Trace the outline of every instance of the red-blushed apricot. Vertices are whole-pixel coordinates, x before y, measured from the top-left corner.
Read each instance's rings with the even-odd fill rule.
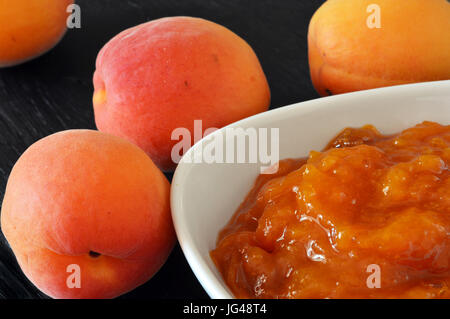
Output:
[[[89,130],[70,130],[54,134],[40,140],[28,148],[14,165],[8,181],[1,211],[1,227],[24,273],[40,290],[54,298],[112,298],[131,290],[149,280],[165,262],[174,244],[175,236],[170,213],[169,195],[170,185],[166,178],[141,149],[125,140],[105,133]],[[73,288],[68,282],[77,283],[72,276],[78,274],[70,267],[79,267],[80,288]]]
[[[215,23],[203,19],[188,17],[169,17],[142,24],[122,32],[107,43],[98,55],[94,77],[95,94],[93,98],[96,124],[99,130],[126,138],[141,147],[162,170],[169,171],[175,167],[171,157],[172,147],[179,141],[171,140],[172,131],[177,128],[188,128],[193,136],[194,120],[202,120],[203,129],[224,126],[241,119],[267,110],[270,103],[270,92],[268,84],[258,59],[251,47],[241,38],[228,29]]]
[[[450,30],[450,2],[446,0],[376,0],[327,0],[316,12],[310,22],[308,38],[310,72],[313,84],[320,95],[337,94],[380,87],[418,82],[444,80],[450,79],[450,36],[443,30]]]
[[[16,65],[41,55],[49,50],[57,44],[61,39],[66,31],[66,24],[69,13],[67,11],[68,6],[74,2],[73,0],[0,0],[0,67]]]

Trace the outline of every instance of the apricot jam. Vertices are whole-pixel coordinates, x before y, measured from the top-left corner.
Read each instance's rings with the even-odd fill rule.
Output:
[[[450,176],[449,172],[450,152],[450,127],[431,122],[425,122],[393,136],[382,136],[372,125],[357,129],[347,128],[331,141],[323,152],[312,151],[307,159],[281,160],[279,171],[272,175],[259,175],[254,186],[229,223],[219,234],[217,246],[211,253],[212,258],[232,292],[239,298],[450,298]]]

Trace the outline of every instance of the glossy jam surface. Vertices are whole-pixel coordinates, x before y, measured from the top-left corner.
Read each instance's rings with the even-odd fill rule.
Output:
[[[229,223],[219,235],[216,249],[211,252],[211,256],[234,295],[239,298],[450,298],[450,176],[449,172],[450,154],[450,127],[430,122],[425,122],[393,136],[383,136],[372,126],[355,129],[347,128],[334,139],[323,152],[312,151],[307,159],[281,161],[277,174],[258,176],[254,186]]]

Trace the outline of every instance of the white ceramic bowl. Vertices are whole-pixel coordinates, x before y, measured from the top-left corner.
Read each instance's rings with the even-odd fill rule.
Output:
[[[228,127],[257,128],[279,128],[279,149],[280,159],[306,157],[310,150],[321,150],[340,131],[346,127],[359,127],[366,124],[373,124],[384,134],[395,133],[426,120],[438,122],[442,124],[450,124],[450,81],[441,81],[377,89],[327,97],[291,105],[256,115],[232,124]],[[215,246],[218,233],[226,224],[251,188],[260,170],[261,163],[247,164],[189,164],[185,159],[207,142],[205,138],[192,147],[178,165],[172,182],[171,197],[172,214],[177,236],[183,251],[194,273],[211,298],[229,298],[233,297],[208,254]],[[216,134],[225,134],[224,128],[213,133],[209,138]]]

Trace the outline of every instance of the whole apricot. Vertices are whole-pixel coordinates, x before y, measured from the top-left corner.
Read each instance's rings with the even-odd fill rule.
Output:
[[[55,46],[61,39],[66,31],[67,19],[69,15],[67,11],[68,6],[74,2],[73,0],[0,0],[0,67],[4,67],[16,65],[34,58],[43,54]]]
[[[53,298],[111,298],[127,292],[149,280],[165,262],[174,244],[175,237],[170,214],[169,195],[169,182],[146,154],[136,146],[121,138],[92,130],[70,130],[54,134],[40,140],[28,148],[14,165],[8,181],[1,211],[1,228],[12,249],[23,272],[42,291]]]
[[[319,94],[328,95],[387,86],[419,82],[450,79],[450,37],[447,33],[450,29],[450,2],[446,0],[376,0],[327,0],[317,11],[310,22],[308,39],[309,47],[309,62],[312,81]]]
[[[178,128],[187,128],[193,136],[194,120],[201,120],[203,128],[218,128],[241,119],[267,110],[270,103],[270,92],[268,84],[258,59],[251,47],[241,38],[227,28],[203,19],[188,17],[169,17],[148,22],[124,31],[116,36],[105,45],[98,55],[94,77],[94,86],[95,90],[93,99],[96,123],[99,130],[126,138],[141,147],[163,171],[173,170],[176,165],[171,157],[171,149],[178,141],[172,139],[172,132]]]

